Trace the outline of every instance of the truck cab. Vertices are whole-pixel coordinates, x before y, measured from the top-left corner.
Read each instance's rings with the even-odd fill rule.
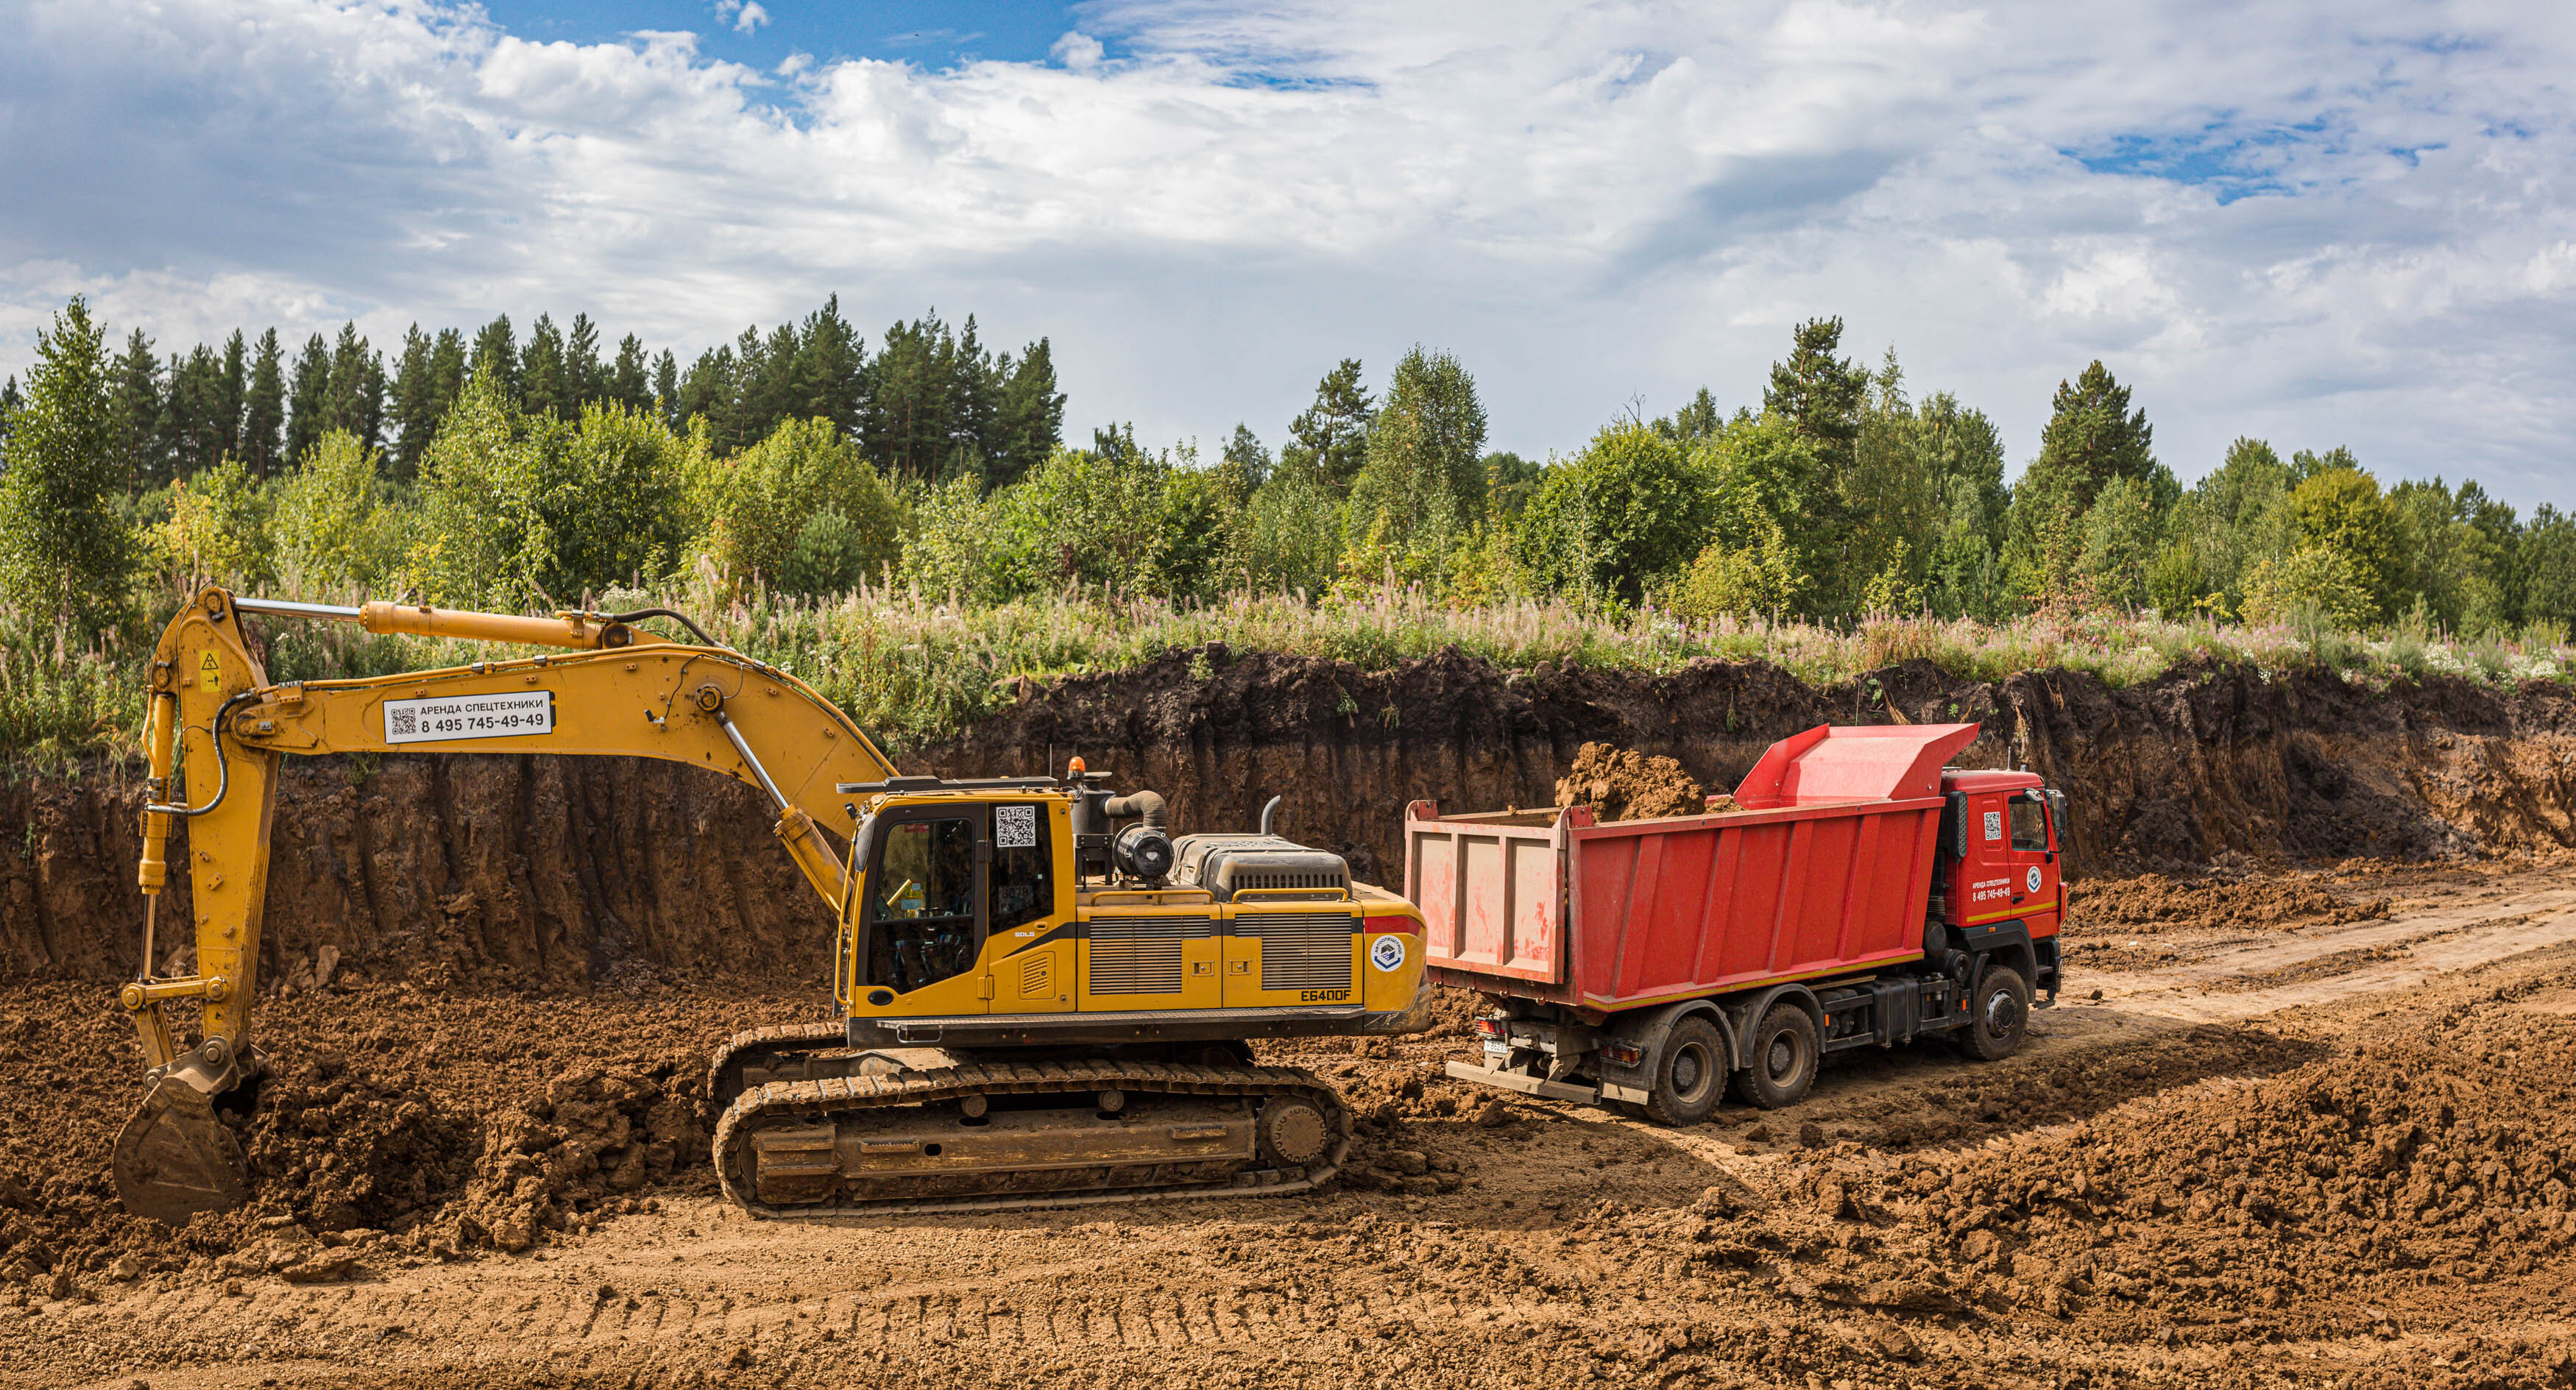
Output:
[[[1947,942],[1926,941],[1927,954],[1942,947],[1981,956],[1997,952],[2023,956],[2033,990],[2052,997],[2060,983],[2058,937],[2064,905],[2062,856],[2066,840],[2065,793],[2045,788],[2039,776],[2028,771],[1943,769],[1941,784],[1944,806],[1935,861],[1935,901]]]

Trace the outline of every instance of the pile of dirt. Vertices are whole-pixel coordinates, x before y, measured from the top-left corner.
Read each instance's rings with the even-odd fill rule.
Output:
[[[812,1015],[819,1000],[766,996],[715,998],[664,990],[575,998],[431,988],[410,982],[332,988],[262,1003],[260,1044],[273,1061],[241,1136],[252,1189],[243,1210],[199,1216],[179,1231],[122,1212],[107,1169],[113,1137],[141,1094],[138,1050],[110,990],[59,984],[20,985],[0,1018],[0,1299],[106,1291],[144,1277],[201,1283],[272,1274],[305,1283],[491,1250],[521,1251],[653,1201],[656,1191],[693,1191],[708,1184],[704,1065],[710,1044],[744,1026]]]
[[[488,1121],[473,1179],[454,1222],[459,1247],[488,1247],[516,1254],[536,1244],[546,1232],[589,1229],[605,1214],[635,1209],[640,1190],[669,1181],[676,1170],[705,1164],[710,1143],[701,1105],[705,1067],[672,1063],[643,1075],[587,1067],[549,1081],[542,1097],[512,1108]]]
[[[459,1190],[480,1149],[472,1123],[445,1111],[412,1074],[377,1075],[351,1068],[343,1054],[328,1050],[281,1060],[262,1084],[245,1145],[258,1215],[282,1215],[311,1230],[333,1232],[364,1228],[407,1232]]]
[[[1606,743],[1592,742],[1581,745],[1568,774],[1555,784],[1555,806],[1589,805],[1603,822],[1701,814],[1706,808],[1707,792],[1674,758],[1623,750]]]
[[[2189,879],[2151,873],[2133,877],[2087,880],[2072,887],[2069,900],[2069,931],[2140,936],[2175,930],[2282,930],[2310,926],[2335,926],[2389,916],[2390,902],[2387,898],[2355,899],[2338,894],[2317,878],[2292,873],[2235,879],[2216,877]]]
[[[1892,1278],[1936,1281],[1968,1273],[1980,1302],[2062,1316],[2098,1336],[2135,1334],[2154,1321],[2184,1341],[2365,1335],[2402,1318],[2402,1305],[2428,1287],[2496,1286],[2563,1257],[2576,1241],[2576,1021],[2524,1019],[2508,1035],[2453,1037],[2434,1045],[2369,1042],[2263,1081],[2180,1093],[2140,1113],[1975,1149],[1892,1159],[1841,1153],[1801,1175],[1797,1195],[1828,1219],[1882,1227],[1891,1239]]]

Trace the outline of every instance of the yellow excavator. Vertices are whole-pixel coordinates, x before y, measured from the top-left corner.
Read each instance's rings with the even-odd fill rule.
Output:
[[[1274,797],[1257,832],[1170,836],[1157,793],[1117,794],[1077,759],[1064,776],[961,781],[902,775],[862,728],[794,676],[722,646],[673,610],[514,616],[382,602],[346,607],[246,598],[210,586],[195,593],[163,632],[149,668],[142,971],[121,993],[145,1053],[147,1093],[115,1142],[111,1172],[127,1210],[173,1224],[245,1202],[250,1184],[238,1132],[267,1065],[252,1036],[278,759],[349,752],[641,755],[695,764],[758,788],[776,810],[779,840],[838,924],[830,969],[839,1018],[758,1029],[732,1038],[714,1056],[715,1162],[725,1192],[756,1215],[777,1217],[1297,1192],[1332,1178],[1350,1144],[1345,1100],[1306,1070],[1254,1065],[1249,1038],[1410,1033],[1428,1026],[1421,913],[1397,896],[1351,880],[1343,858],[1273,835]],[[241,627],[250,618],[353,622],[369,630],[567,650],[387,676],[271,684]],[[174,829],[184,821],[195,973],[156,979],[154,939]],[[196,1029],[173,1027],[171,1005],[199,1007]],[[690,641],[644,631],[645,621],[676,622]]]

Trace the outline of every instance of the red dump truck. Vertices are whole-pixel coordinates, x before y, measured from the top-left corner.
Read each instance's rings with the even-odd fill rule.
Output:
[[[1427,920],[1426,963],[1433,980],[1484,994],[1484,1066],[1451,1062],[1449,1075],[1540,1096],[1631,1109],[1665,1124],[1694,1124],[1712,1113],[1730,1077],[1740,1099],[1769,1110],[1805,1096],[1827,1054],[1941,1035],[1983,1060],[2015,1051],[2032,1007],[2055,1002],[2066,801],[2031,772],[1948,769],[1944,761],[1976,739],[1977,724],[1814,728],[1773,744],[1734,792],[1736,811],[1599,824],[1588,807],[1443,816],[1434,802],[1414,802],[1407,812],[1405,889]]]

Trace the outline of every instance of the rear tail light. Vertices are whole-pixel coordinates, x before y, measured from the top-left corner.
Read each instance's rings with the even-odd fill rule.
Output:
[[[1641,1046],[1629,1042],[1603,1042],[1600,1049],[1606,1060],[1619,1066],[1634,1067],[1642,1063],[1644,1054]]]
[[[1481,1018],[1475,1021],[1478,1032],[1484,1036],[1499,1039],[1505,1035],[1505,1020],[1489,1018]]]

